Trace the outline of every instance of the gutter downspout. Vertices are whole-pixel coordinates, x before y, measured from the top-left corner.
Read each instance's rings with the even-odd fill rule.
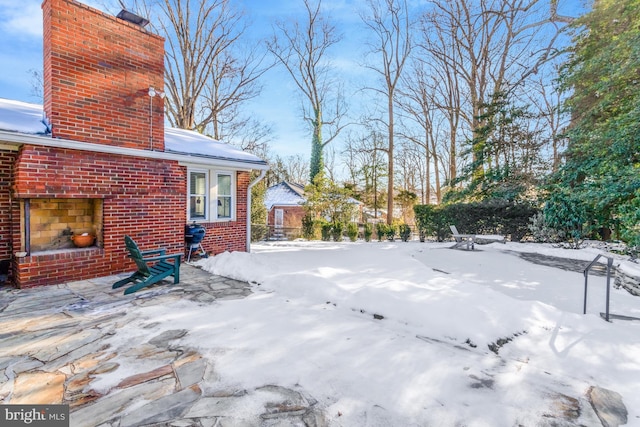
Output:
[[[246,229],[246,252],[249,253],[251,252],[251,204],[252,200],[251,189],[265,177],[267,170],[261,170],[260,174],[254,181],[250,183],[247,189],[247,204]]]

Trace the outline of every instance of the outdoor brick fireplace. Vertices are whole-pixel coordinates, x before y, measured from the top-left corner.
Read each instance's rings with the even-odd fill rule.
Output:
[[[103,215],[102,214],[102,199],[79,198],[70,199],[62,198],[38,198],[25,201],[23,210],[24,214],[29,220],[29,225],[27,229],[31,253],[35,253],[56,250],[75,248],[72,238],[73,234],[78,235],[85,233],[97,236],[96,246],[100,246],[101,240]]]
[[[162,90],[164,81],[164,39],[145,29],[72,0],[45,0],[42,5],[44,25],[44,111],[54,140],[67,141],[68,148],[24,144],[16,154],[12,175],[13,219],[20,219],[20,228],[14,228],[12,248],[16,259],[12,279],[19,287],[31,287],[110,274],[132,268],[125,252],[122,235],[132,235],[142,247],[164,247],[171,251],[184,250],[182,230],[186,220],[185,168],[172,161],[159,161],[140,156],[121,155],[118,150],[164,151],[163,101],[158,98],[151,104],[148,92],[150,86]],[[97,238],[89,247],[76,248],[71,236],[92,233]],[[111,153],[91,148],[87,145],[116,147]],[[84,151],[71,146],[68,141],[76,141],[89,149]]]
[[[204,142],[186,131],[170,132],[169,147],[165,146],[164,101],[162,97],[152,98],[150,89],[164,91],[164,39],[135,24],[104,13],[73,0],[44,0],[42,5],[44,25],[44,91],[43,114],[26,103],[0,102],[0,114],[7,114],[9,127],[0,129],[0,243],[0,281],[7,281],[21,288],[58,284],[130,271],[136,268],[124,247],[124,236],[131,236],[142,249],[164,248],[169,253],[184,252],[184,227],[187,222],[188,181],[189,169],[222,170],[235,176],[235,218],[203,224],[208,230],[204,243],[213,253],[246,249],[250,169],[266,170],[266,162],[239,152],[228,157],[233,150],[207,138]],[[81,248],[77,236],[85,233],[96,236]]]

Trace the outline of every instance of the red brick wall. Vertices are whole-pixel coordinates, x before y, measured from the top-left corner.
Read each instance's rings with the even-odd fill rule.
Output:
[[[72,140],[134,148],[151,149],[151,140],[155,150],[164,151],[163,101],[158,95],[152,99],[154,113],[150,114],[151,100],[147,92],[150,86],[162,92],[164,85],[164,39],[141,28],[72,0],[45,0],[43,4],[44,36],[44,110],[52,125],[52,136]]]
[[[102,246],[78,250],[61,251],[54,254],[34,254],[17,260],[14,270],[16,284],[22,287],[39,286],[108,275],[136,269],[124,249],[124,234],[130,235],[138,244],[142,250],[164,247],[169,253],[184,252],[184,225],[186,221],[186,169],[175,162],[171,162],[62,149],[31,146],[23,146],[18,156],[15,172],[14,194],[16,198],[26,199],[42,197],[51,198],[103,198],[103,234]],[[13,229],[13,248],[20,248],[22,244],[19,231]],[[19,218],[19,202],[14,198],[13,210],[15,218]]]
[[[102,229],[99,247],[36,253],[16,259],[12,265],[13,279],[19,287],[27,287],[61,283],[135,270],[124,249],[123,235],[130,235],[143,250],[164,247],[169,253],[184,252],[184,226],[186,222],[186,168],[174,162],[36,146],[24,145],[17,155],[13,176],[13,201],[3,212],[11,212],[11,240],[13,252],[24,251],[25,243],[21,231],[21,200],[38,198],[89,198],[102,200]],[[43,4],[44,34],[44,110],[51,123],[53,136],[78,141],[140,149],[164,150],[163,104],[161,98],[148,96],[149,86],[163,91],[164,63],[164,40],[138,27],[71,0],[45,0]],[[249,172],[237,172],[236,221],[206,224],[208,230],[203,244],[209,253],[246,250],[246,207]],[[0,157],[0,186],[6,165],[12,162]],[[6,198],[0,192],[0,207]]]
[[[304,207],[300,206],[280,206],[274,205],[268,213],[267,221],[267,225],[275,226],[275,209],[283,209],[283,228],[302,228],[302,220],[306,213]]]
[[[236,184],[237,182],[236,220],[232,221],[209,223],[202,224],[206,229],[205,237],[202,243],[203,247],[208,254],[213,255],[228,251],[246,251],[246,247],[247,189],[250,182],[250,177],[248,172],[237,172]]]
[[[0,262],[5,262],[10,260],[12,251],[11,242],[12,238],[11,229],[11,199],[10,194],[12,178],[12,172],[13,164],[18,152],[0,149]]]

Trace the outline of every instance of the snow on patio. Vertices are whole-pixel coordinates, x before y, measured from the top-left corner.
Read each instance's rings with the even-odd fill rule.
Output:
[[[253,253],[226,253],[198,262],[201,267],[213,273],[253,283],[254,294],[245,299],[200,305],[186,301],[170,310],[157,306],[143,308],[150,322],[156,320],[170,329],[184,328],[190,331],[181,341],[213,359],[221,382],[247,390],[266,384],[301,387],[320,402],[331,425],[350,426],[468,425],[473,426],[553,425],[555,419],[573,418],[574,425],[595,425],[599,423],[585,396],[592,385],[619,392],[629,412],[628,425],[640,425],[640,396],[636,387],[640,382],[640,321],[603,321],[598,314],[605,309],[605,277],[589,276],[588,315],[582,315],[584,280],[583,274],[535,264],[518,257],[518,250],[588,260],[595,256],[593,250],[562,250],[543,245],[510,243],[478,246],[476,251],[450,250],[451,243],[387,242],[357,243],[301,242],[253,244]],[[640,318],[640,299],[612,286],[611,312]],[[616,263],[629,263],[619,256]]]

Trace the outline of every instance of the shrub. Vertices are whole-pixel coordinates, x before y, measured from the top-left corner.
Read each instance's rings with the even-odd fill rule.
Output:
[[[358,235],[358,224],[353,222],[351,222],[347,224],[347,237],[348,235],[350,241],[354,243],[357,239]]]
[[[387,225],[386,227],[385,234],[388,241],[394,241],[397,230],[396,231],[396,226],[392,224],[393,225]]]
[[[423,242],[425,241],[427,235],[431,234],[429,228],[429,219],[432,213],[432,205],[414,205],[414,211],[416,224],[419,234],[420,241]]]
[[[370,242],[373,232],[373,227],[371,223],[365,223],[364,226],[364,238],[366,242]]]
[[[351,199],[351,191],[331,180],[322,172],[315,176],[313,183],[306,186],[304,191],[306,200],[303,205],[306,211],[317,217],[325,218],[330,222],[334,223],[339,221],[345,223],[351,218],[355,207]]]
[[[539,211],[529,203],[515,202],[494,199],[473,203],[460,203],[436,206],[428,205],[419,205],[415,207],[416,219],[420,233],[426,236],[436,236],[439,242],[451,235],[449,225],[456,225],[459,231],[463,233],[484,234],[500,234],[510,236],[512,241],[520,241],[529,231],[529,219]]]
[[[330,241],[331,237],[332,229],[332,224],[328,222],[324,221],[320,222],[321,237],[322,241]]]
[[[502,234],[510,236],[511,241],[521,241],[524,237],[530,233],[529,224],[530,218],[536,215],[540,210],[529,203],[523,202],[504,202],[497,204],[494,208],[494,215],[497,227],[496,228],[497,234]]]
[[[386,234],[387,225],[386,224],[382,222],[378,222],[377,224],[376,222],[376,231],[378,239],[378,241],[382,241]]]
[[[252,224],[251,227],[251,240],[252,242],[261,241],[266,239],[268,235],[269,228],[267,225],[261,224]]]
[[[546,223],[544,214],[543,212],[539,212],[530,218],[529,229],[533,238],[535,242],[544,243],[553,243],[561,241],[561,237],[558,231],[552,228]]]
[[[302,235],[305,239],[312,240],[315,236],[315,222],[313,218],[309,213],[302,218]]]
[[[341,222],[337,221],[332,223],[331,234],[335,242],[339,242],[342,241],[342,236],[344,228],[344,224]]]
[[[435,236],[438,241],[443,241],[450,232],[449,228],[450,222],[448,218],[449,212],[441,205],[416,205],[414,208],[416,223],[420,236],[420,240],[424,242],[425,238],[428,236]]]
[[[409,225],[407,224],[401,224],[399,227],[399,234],[403,242],[407,242],[411,234],[411,229]]]
[[[640,189],[637,189],[635,199],[619,208],[620,225],[622,237],[624,240],[634,252],[632,252],[632,257],[637,258],[640,247]]]
[[[589,218],[593,218],[588,206],[584,201],[572,195],[570,191],[555,191],[549,198],[544,207],[544,214],[545,222],[551,227],[557,230],[562,238],[569,242],[573,248],[579,248],[582,242],[593,230],[593,225],[589,223]]]

